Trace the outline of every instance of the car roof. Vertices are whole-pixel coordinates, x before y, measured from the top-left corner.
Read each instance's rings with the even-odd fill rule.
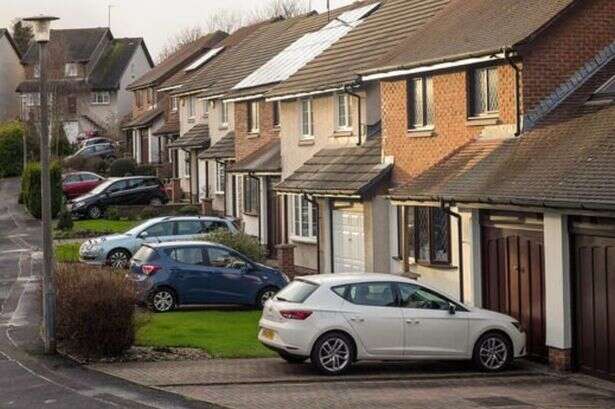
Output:
[[[213,221],[217,221],[228,222],[225,218],[213,216],[202,216],[196,215],[194,216],[163,216],[155,218],[150,219],[147,221],[191,221],[196,220]]]
[[[330,286],[356,283],[390,281],[400,282],[415,283],[415,280],[399,275],[378,273],[336,273],[334,274],[321,274],[298,277],[297,278],[317,284]]]
[[[161,248],[171,248],[179,247],[202,246],[213,246],[217,247],[228,248],[228,247],[218,243],[206,241],[201,241],[194,240],[190,241],[173,241],[157,243],[149,243],[145,245],[156,249]]]

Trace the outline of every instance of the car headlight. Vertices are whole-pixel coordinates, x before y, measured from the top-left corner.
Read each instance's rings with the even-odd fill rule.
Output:
[[[78,209],[76,208],[80,208],[84,206],[85,206],[85,202],[76,202],[73,204],[73,208]]]
[[[512,321],[511,323],[518,331],[524,333],[522,332],[526,332],[525,331],[523,327],[519,321]]]
[[[281,274],[283,278],[286,282],[286,283],[290,283],[290,279],[289,276],[282,272],[281,273]]]

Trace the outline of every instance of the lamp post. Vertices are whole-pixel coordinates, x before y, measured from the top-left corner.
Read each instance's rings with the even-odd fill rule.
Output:
[[[41,204],[43,239],[43,264],[42,268],[43,278],[43,332],[45,353],[54,354],[56,350],[55,323],[55,287],[53,267],[53,257],[51,217],[51,196],[49,154],[48,94],[47,85],[47,63],[46,46],[50,39],[50,30],[51,22],[59,18],[41,15],[24,19],[33,23],[34,33],[34,40],[39,44],[39,58],[40,80],[39,90],[40,96],[40,146],[41,168]]]

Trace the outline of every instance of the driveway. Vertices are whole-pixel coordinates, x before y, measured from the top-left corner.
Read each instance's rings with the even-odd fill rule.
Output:
[[[307,365],[289,365],[279,359],[244,359],[240,360],[212,360],[181,362],[136,363],[93,365],[93,369],[134,382],[229,408],[298,408],[422,408],[562,408],[569,407],[598,408],[615,408],[615,385],[580,375],[550,373],[546,368],[523,361],[515,365],[513,370],[497,375],[486,375],[475,371],[466,363],[441,363],[361,364],[355,366],[347,376],[333,378],[320,376]]]

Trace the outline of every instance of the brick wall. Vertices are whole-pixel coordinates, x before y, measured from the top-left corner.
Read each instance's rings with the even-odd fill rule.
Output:
[[[234,117],[235,125],[236,143],[235,148],[237,161],[245,158],[273,140],[279,137],[279,130],[273,128],[273,103],[262,100],[259,103],[260,118],[259,123],[259,134],[252,134],[248,132],[248,102],[239,102],[234,104],[235,108]]]
[[[466,70],[461,71],[437,73],[433,77],[435,117],[433,135],[418,137],[408,131],[406,112],[407,112],[407,102],[406,79],[400,79],[381,82],[382,108],[382,129],[384,141],[384,155],[396,157],[393,175],[393,184],[401,184],[431,167],[476,137],[485,129],[485,125],[468,121],[468,74]],[[503,64],[498,67],[499,81],[499,106],[500,111],[498,124],[515,124],[515,81],[514,70],[508,65]]]
[[[523,81],[524,109],[528,111],[552,92],[559,85],[567,79],[586,62],[609,44],[615,41],[615,0],[585,0],[578,5],[565,16],[544,32],[525,50],[521,53],[524,62]]]

